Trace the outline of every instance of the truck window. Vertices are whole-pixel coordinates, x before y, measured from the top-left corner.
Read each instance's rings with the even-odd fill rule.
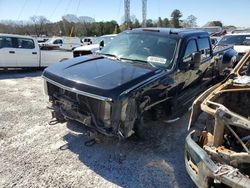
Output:
[[[18,38],[18,40],[19,48],[26,49],[34,49],[35,47],[34,41],[31,39]]]
[[[10,37],[0,37],[0,48],[12,48],[13,47],[12,42],[12,38]]]
[[[187,58],[192,56],[193,53],[198,51],[196,43],[197,42],[193,39],[189,41],[186,47],[186,48],[183,59]]]
[[[201,53],[201,57],[202,59],[200,60],[204,60],[210,57],[211,56],[211,52],[210,47],[209,38],[202,38],[198,39],[198,46],[199,50]]]
[[[64,42],[60,39],[58,39],[54,41],[54,44],[62,44]]]

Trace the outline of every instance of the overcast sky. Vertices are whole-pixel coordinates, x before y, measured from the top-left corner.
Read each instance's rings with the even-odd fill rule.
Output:
[[[41,15],[53,22],[61,20],[61,17],[66,14],[74,14],[78,16],[89,16],[95,18],[96,21],[106,21],[115,20],[120,24],[124,13],[124,8],[123,4],[124,0],[0,0],[0,20],[29,20],[30,17],[34,15],[40,16]],[[186,19],[191,14],[197,17],[197,22],[200,27],[209,21],[216,20],[222,21],[223,25],[234,25],[240,27],[250,27],[250,16],[249,12],[250,6],[250,0],[208,0],[204,1],[200,0],[148,0],[148,10],[147,17],[156,20],[160,17],[165,18],[165,17],[170,18],[171,12],[175,9],[179,9],[183,15],[182,19]],[[141,9],[141,0],[131,0],[131,15],[135,15],[140,21],[142,16]]]

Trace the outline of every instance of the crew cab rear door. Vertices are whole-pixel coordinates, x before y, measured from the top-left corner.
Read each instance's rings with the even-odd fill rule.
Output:
[[[211,46],[210,39],[206,36],[202,37],[198,37],[197,41],[198,47],[198,49],[201,54],[201,62],[199,68],[200,73],[198,73],[202,76],[206,76],[204,74],[205,72],[208,68],[211,65],[213,56],[212,49],[212,44]]]
[[[17,62],[18,66],[21,67],[39,67],[39,55],[40,57],[38,45],[35,45],[35,43],[33,39],[31,38],[23,38],[19,37],[21,38],[17,38],[18,48],[16,49],[16,53],[18,57]]]

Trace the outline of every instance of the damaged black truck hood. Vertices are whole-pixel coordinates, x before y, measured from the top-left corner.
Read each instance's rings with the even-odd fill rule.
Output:
[[[105,58],[101,56],[92,56],[83,56],[75,58],[65,61],[54,64],[45,69],[43,73],[43,77],[48,81],[53,81],[53,83],[57,83],[66,87],[78,90],[105,97],[108,97],[112,99],[116,99],[119,98],[120,94],[129,89],[141,83],[146,81],[163,71],[153,67],[143,65],[138,63],[134,63],[124,62],[118,60]]]

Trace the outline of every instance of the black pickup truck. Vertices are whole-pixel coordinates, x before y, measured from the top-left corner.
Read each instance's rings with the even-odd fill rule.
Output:
[[[62,62],[53,65],[44,70],[43,75],[45,82],[45,91],[49,96],[54,117],[59,121],[75,120],[104,134],[110,136],[117,136],[121,138],[127,138],[137,131],[142,130],[145,124],[146,120],[161,120],[167,122],[172,122],[178,120],[182,113],[189,109],[194,99],[198,94],[206,89],[218,76],[223,74],[224,69],[231,66],[235,63],[237,52],[229,47],[213,53],[213,51],[209,36],[207,32],[188,29],[148,28],[142,28],[121,32],[112,42],[107,45],[97,54],[78,57]]]

